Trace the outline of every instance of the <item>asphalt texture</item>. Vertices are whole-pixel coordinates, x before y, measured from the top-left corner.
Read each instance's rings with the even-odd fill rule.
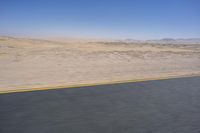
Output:
[[[124,83],[109,85],[102,85],[90,87],[83,87],[68,89],[63,89],[18,93],[4,94],[0,95],[0,133],[200,133],[200,77],[192,77],[190,78],[183,78],[166,80],[150,81],[134,83]]]

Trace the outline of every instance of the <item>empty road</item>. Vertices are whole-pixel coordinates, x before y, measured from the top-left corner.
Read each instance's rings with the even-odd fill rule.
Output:
[[[124,83],[109,85],[103,85],[87,87],[82,87],[67,89],[61,89],[18,93],[2,94],[0,96],[0,133],[200,133],[200,77],[191,77],[189,78],[182,78],[163,80],[139,82],[135,83]]]

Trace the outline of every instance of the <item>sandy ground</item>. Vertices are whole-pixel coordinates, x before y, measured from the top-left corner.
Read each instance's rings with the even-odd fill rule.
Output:
[[[150,44],[129,44],[121,42],[87,40],[73,39],[48,39],[48,40],[20,38],[0,37],[0,91],[4,90],[29,88],[38,87],[58,86],[88,83],[98,83],[119,80],[124,80],[161,77],[187,75],[200,74],[200,45],[194,45]]]

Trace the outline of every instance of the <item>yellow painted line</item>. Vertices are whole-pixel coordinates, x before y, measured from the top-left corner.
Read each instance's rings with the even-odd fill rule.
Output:
[[[48,87],[36,88],[22,89],[10,90],[0,91],[0,94],[17,93],[22,92],[27,92],[40,91],[49,90],[64,89],[77,88],[82,87],[86,87],[102,85],[109,85],[114,84],[127,83],[142,82],[149,81],[162,80],[173,79],[182,78],[191,77],[195,77],[200,76],[200,75],[196,74],[197,75],[187,76],[189,75],[178,76],[174,76],[162,77],[152,78],[136,79],[132,80],[116,81],[111,81],[98,83],[84,84],[73,85],[59,86]]]

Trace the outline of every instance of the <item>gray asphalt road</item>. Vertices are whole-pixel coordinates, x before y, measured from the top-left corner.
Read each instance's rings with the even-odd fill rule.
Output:
[[[190,78],[186,78],[166,80],[141,82],[137,83],[129,83],[110,85],[103,85],[91,87],[84,87],[69,89],[65,89],[19,93],[6,94],[0,95],[0,133],[200,133],[200,77],[194,77]]]

